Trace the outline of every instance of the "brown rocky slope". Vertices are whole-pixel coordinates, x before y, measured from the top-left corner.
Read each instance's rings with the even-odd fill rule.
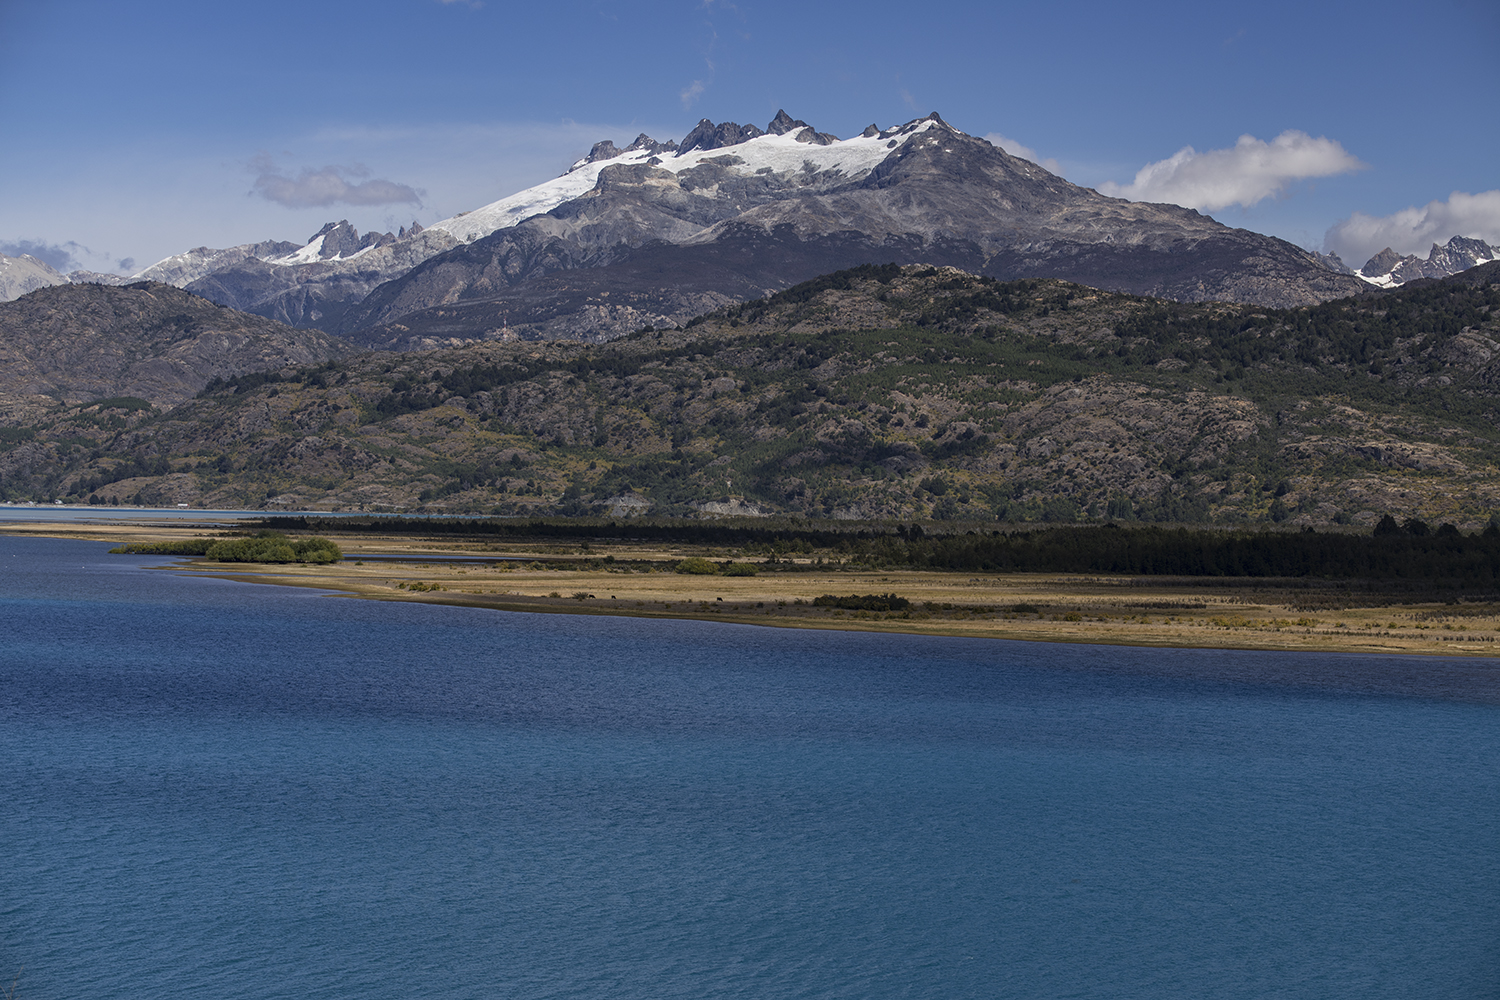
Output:
[[[292,366],[305,366],[348,355],[352,350],[345,342],[317,330],[301,330],[221,306],[170,285],[142,281],[118,288],[94,284],[64,284],[40,289],[0,306],[0,410],[13,425],[27,415],[38,416],[59,403],[80,403],[118,397],[134,397],[157,407],[170,407],[193,397],[212,379]]]
[[[1108,293],[1056,281],[998,282],[939,267],[864,267],[707,316],[683,329],[644,331],[607,345],[510,342],[410,354],[369,354],[322,366],[232,379],[165,414],[122,418],[69,406],[11,434],[0,456],[0,491],[13,498],[247,506],[522,513],[784,513],[851,518],[1002,520],[1142,519],[1203,522],[1372,523],[1384,514],[1479,526],[1500,508],[1500,286],[1471,277],[1285,312],[1222,304],[1190,305]]]

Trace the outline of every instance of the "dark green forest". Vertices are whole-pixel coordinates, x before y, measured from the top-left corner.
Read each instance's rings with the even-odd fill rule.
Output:
[[[536,520],[282,517],[266,519],[267,526],[282,530],[462,538],[470,542],[611,543],[714,546],[735,550],[774,569],[827,568],[828,563],[860,569],[895,569],[993,573],[1027,572],[1295,580],[1360,580],[1427,590],[1447,588],[1475,592],[1500,591],[1500,518],[1479,533],[1464,534],[1449,523],[1433,528],[1422,521],[1383,518],[1372,533],[1211,529],[1113,524],[944,533],[917,525],[817,525],[731,521],[608,521],[593,519]]]

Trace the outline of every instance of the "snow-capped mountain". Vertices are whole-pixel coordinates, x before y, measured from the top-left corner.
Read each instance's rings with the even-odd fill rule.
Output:
[[[384,282],[399,276],[430,257],[457,244],[447,232],[425,230],[415,223],[395,233],[360,233],[345,220],[325,225],[304,244],[273,241],[218,250],[201,248],[168,258],[139,273],[135,278],[165,281],[224,304],[293,325],[336,330],[344,312]]]
[[[67,283],[67,278],[46,263],[28,254],[13,257],[0,254],[0,302],[13,300],[36,289]]]
[[[116,286],[135,280],[115,274],[102,273],[85,270],[74,270],[64,275],[43,261],[29,255],[9,257],[0,253],[0,302],[12,301],[27,293],[41,288],[64,284],[94,284]]]
[[[706,308],[766,293],[842,266],[887,261],[951,264],[996,277],[1060,277],[1103,288],[1194,300],[1218,299],[1290,306],[1347,295],[1367,285],[1309,253],[1277,239],[1226,227],[1192,210],[1122,201],[1075,185],[949,125],[935,114],[884,130],[873,125],[848,140],[819,131],[782,111],[765,128],[704,119],[679,142],[659,142],[643,134],[623,149],[603,140],[559,177],[425,228],[362,236],[345,222],[329,224],[303,245],[264,243],[219,250],[202,248],[161,261],[137,275],[180,285],[225,304],[297,325],[347,332],[442,308],[444,322],[419,324],[467,340],[512,325],[533,336],[609,337],[645,325],[679,322]]]
[[[132,275],[132,280],[148,280],[183,287],[206,275],[249,259],[269,260],[279,256],[284,256],[298,249],[296,244],[283,241],[266,241],[221,249],[199,247],[165,258]]]
[[[682,143],[659,143],[643,134],[623,150],[616,150],[610,141],[599,142],[587,157],[580,159],[562,176],[459,216],[433,223],[429,228],[448,232],[464,244],[556,209],[595,190],[604,169],[641,165],[658,168],[676,176],[711,162],[738,178],[817,176],[822,188],[857,181],[867,176],[900,145],[940,125],[930,118],[882,132],[872,125],[858,137],[840,141],[780,112],[767,130],[727,123],[719,126],[704,118]],[[730,146],[736,147],[733,155],[722,152]]]
[[[859,137],[842,142],[780,112],[767,129],[703,120],[681,143],[657,141],[643,134],[622,150],[604,140],[560,176],[476,209],[423,227],[415,224],[396,233],[360,235],[346,220],[329,224],[300,245],[275,240],[221,249],[201,247],[166,258],[133,275],[131,280],[154,280],[186,288],[224,304],[297,325],[340,329],[342,314],[379,285],[439,254],[552,212],[595,191],[606,168],[656,167],[678,176],[710,161],[725,169],[724,148],[739,145],[730,173],[755,179],[763,197],[777,185],[768,184],[766,174],[804,174],[797,187],[806,188],[807,175],[817,175],[825,185],[862,178],[904,141],[936,124],[927,118],[884,133],[872,126]],[[679,241],[698,235],[706,226],[691,220],[675,224],[637,227],[635,243],[651,238]],[[594,231],[591,243],[612,238]]]
[[[1284,241],[1226,227],[1190,209],[1126,202],[1083,189],[949,125],[936,114],[885,130],[872,126],[856,137],[841,141],[780,113],[767,130],[704,121],[673,151],[597,147],[566,176],[478,211],[478,232],[514,217],[522,220],[473,239],[452,222],[466,241],[376,290],[345,318],[345,330],[395,323],[433,339],[482,335],[505,326],[536,336],[608,337],[647,325],[669,324],[730,301],[758,296],[837,268],[870,262],[950,264],[995,277],[1061,277],[1098,287],[1194,300],[1222,299],[1291,306],[1352,294],[1366,286]],[[528,210],[556,203],[547,212],[522,218]]]
[[[1401,256],[1388,247],[1373,257],[1354,273],[1372,285],[1385,288],[1395,287],[1418,278],[1444,278],[1468,269],[1500,258],[1500,249],[1479,239],[1455,236],[1444,246],[1433,244],[1425,261],[1415,255]]]

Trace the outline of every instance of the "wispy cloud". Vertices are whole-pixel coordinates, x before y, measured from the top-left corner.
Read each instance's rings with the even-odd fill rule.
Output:
[[[678,95],[684,110],[688,110],[713,82],[717,70],[716,53],[721,38],[716,21],[712,19],[716,14],[729,15],[743,23],[744,16],[740,8],[728,0],[700,0],[699,9],[706,12],[703,23],[706,36],[699,49],[707,72],[705,76],[693,80],[691,84],[679,91]],[[743,39],[748,38],[746,32],[730,27],[730,31]]]
[[[1288,129],[1268,142],[1243,134],[1233,147],[1199,152],[1189,145],[1168,159],[1148,164],[1139,170],[1129,186],[1106,181],[1098,187],[1104,194],[1136,201],[1171,203],[1194,209],[1217,210],[1236,203],[1247,208],[1265,199],[1281,194],[1288,184],[1303,179],[1332,176],[1366,168],[1336,141]]]
[[[690,108],[695,101],[705,91],[705,83],[701,80],[694,80],[691,84],[680,92],[679,97],[685,110]]]
[[[303,167],[294,178],[279,171],[268,154],[263,153],[252,159],[248,168],[258,175],[252,186],[252,193],[291,208],[324,207],[342,203],[355,206],[368,206],[403,203],[421,205],[420,192],[410,186],[379,178],[361,179],[370,177],[369,169],[359,164],[344,166],[331,165],[316,169]]]
[[[1039,157],[1035,150],[999,133],[989,133],[982,138],[1009,154],[1027,160],[1040,166],[1051,173],[1061,176],[1061,167],[1056,159]]]
[[[1500,244],[1500,189],[1476,193],[1453,192],[1446,201],[1433,201],[1422,207],[1411,207],[1384,217],[1376,217],[1357,212],[1329,229],[1324,240],[1325,249],[1337,253],[1352,266],[1358,266],[1388,246],[1400,254],[1425,254],[1433,243],[1444,244],[1454,235],[1482,239],[1493,244]]]

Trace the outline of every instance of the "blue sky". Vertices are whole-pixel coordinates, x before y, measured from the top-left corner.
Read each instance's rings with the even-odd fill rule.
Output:
[[[555,176],[598,139],[681,138],[701,117],[765,125],[779,108],[841,137],[938,111],[956,128],[1019,148],[1074,182],[1129,197],[1192,202],[1222,222],[1341,252],[1355,265],[1389,242],[1408,253],[1461,231],[1500,243],[1500,132],[1492,102],[1500,77],[1500,5],[1488,0],[1334,3],[893,3],[559,0],[549,4],[456,0],[350,0],[221,4],[167,0],[0,0],[0,253],[28,249],[78,267],[126,271],[194,246],[226,246],[265,239],[305,240],[325,222],[346,217],[362,230],[438,220]]]

